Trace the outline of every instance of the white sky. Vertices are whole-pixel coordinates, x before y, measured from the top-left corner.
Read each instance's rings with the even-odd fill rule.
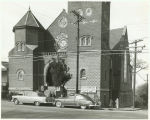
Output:
[[[67,0],[0,0],[0,34],[1,50],[0,48],[1,59],[4,60],[8,61],[8,53],[14,46],[14,34],[12,31],[13,27],[23,16],[27,11],[29,7],[30,6],[33,13],[40,22],[46,29],[60,13],[63,9],[67,9]],[[133,41],[136,39],[142,38],[144,41],[138,44],[141,45],[146,45],[146,49],[148,49],[148,47],[150,40],[150,28],[149,24],[150,20],[150,14],[147,13],[150,9],[150,4],[149,0],[112,0],[111,3],[110,27],[112,29],[122,27],[126,25],[127,25],[129,42]],[[142,71],[137,74],[137,85],[144,83],[144,79],[146,79],[146,75],[149,71]],[[142,53],[144,54],[138,54],[138,59],[141,59],[148,62],[149,58],[149,53]],[[150,50],[145,50],[145,52],[147,52]]]

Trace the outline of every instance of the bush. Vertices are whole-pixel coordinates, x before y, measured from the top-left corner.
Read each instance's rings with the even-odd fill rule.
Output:
[[[148,107],[148,91],[147,84],[148,83],[144,84],[138,87],[136,92],[135,101],[135,107],[146,108]]]

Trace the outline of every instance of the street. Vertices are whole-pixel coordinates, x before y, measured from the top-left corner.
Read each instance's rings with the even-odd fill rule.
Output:
[[[84,110],[77,108],[66,107],[64,108],[58,108],[54,106],[50,106],[43,105],[43,106],[25,105],[15,105],[13,104],[15,103],[2,100],[1,103],[1,118],[29,118],[40,119],[44,118],[55,119],[147,119],[148,117],[148,111],[146,110],[128,111],[114,110],[116,111],[106,110],[96,110],[88,109]]]

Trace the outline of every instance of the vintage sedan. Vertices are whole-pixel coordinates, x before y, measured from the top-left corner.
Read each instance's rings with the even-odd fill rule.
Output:
[[[37,92],[25,92],[27,93],[22,93],[22,95],[16,95],[12,96],[12,100],[14,103],[14,104],[18,105],[16,104],[23,103],[32,103],[36,106],[38,106],[42,103],[54,103],[54,99],[46,97],[44,94],[45,93]]]
[[[100,104],[97,103],[92,100],[93,99],[88,96],[83,94],[70,94],[69,96],[65,97],[63,97],[55,99],[55,103],[56,107],[72,106],[77,106],[82,108],[80,109],[86,109],[88,107],[89,108],[96,107],[100,107]]]

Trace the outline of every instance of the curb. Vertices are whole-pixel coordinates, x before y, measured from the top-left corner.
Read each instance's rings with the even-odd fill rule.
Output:
[[[132,111],[143,110],[140,108],[117,108],[119,109],[115,108],[103,108],[103,110],[116,111]]]

